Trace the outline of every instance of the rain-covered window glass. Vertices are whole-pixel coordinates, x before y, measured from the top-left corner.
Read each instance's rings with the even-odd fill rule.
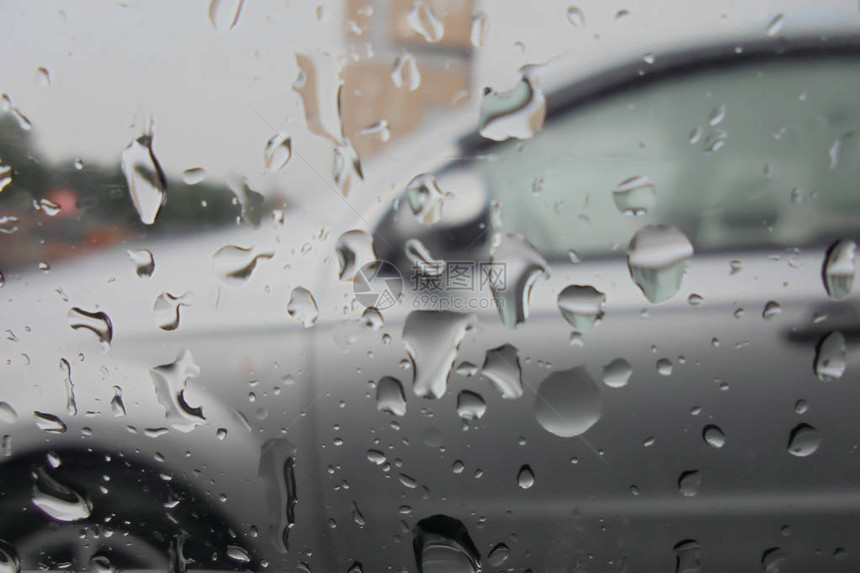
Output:
[[[147,2],[7,2],[0,6],[0,438],[0,572],[45,571],[547,572],[630,571],[856,571],[860,563],[857,424],[860,300],[853,286],[859,225],[860,9],[850,2],[679,1],[338,0]]]

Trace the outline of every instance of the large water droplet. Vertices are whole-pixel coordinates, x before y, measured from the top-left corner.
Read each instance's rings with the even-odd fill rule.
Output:
[[[585,24],[585,16],[582,10],[576,6],[569,6],[566,12],[567,18],[571,25],[575,27],[583,27]]]
[[[517,348],[509,344],[504,345],[487,351],[484,364],[481,372],[482,376],[489,380],[493,386],[499,393],[503,399],[516,399],[522,396],[523,392],[521,368]]]
[[[413,311],[406,319],[403,330],[402,339],[413,364],[414,380],[413,390],[417,396],[437,399],[443,396],[447,388],[447,379],[455,361],[459,345],[474,322],[473,315],[446,311]]]
[[[164,201],[167,184],[165,176],[152,150],[153,135],[150,127],[146,132],[128,145],[121,155],[121,167],[126,179],[130,196],[142,222],[147,225],[153,224]]]
[[[240,284],[246,281],[256,268],[258,261],[262,259],[269,259],[273,258],[273,253],[260,251],[256,246],[244,247],[233,245],[227,245],[217,250],[212,257],[214,272],[227,284]]]
[[[413,0],[412,8],[407,17],[407,21],[412,29],[419,34],[424,37],[427,42],[434,43],[439,42],[442,38],[444,34],[444,27],[442,23],[436,16],[431,7],[423,0]]]
[[[153,314],[156,325],[161,329],[167,331],[175,330],[179,326],[180,320],[180,306],[190,306],[192,293],[187,292],[180,296],[176,296],[165,292],[158,296],[153,307]]]
[[[37,468],[36,473],[36,480],[33,487],[32,496],[32,504],[56,521],[69,522],[81,520],[90,516],[92,509],[91,503],[78,493],[69,487],[61,483],[49,475],[44,468]]]
[[[517,480],[518,486],[522,489],[529,489],[534,485],[535,481],[535,477],[533,472],[529,465],[525,465],[521,466],[517,476]]]
[[[762,567],[766,573],[781,573],[785,567],[786,557],[785,555],[779,547],[773,547],[764,551],[762,555],[761,562]]]
[[[499,567],[506,563],[510,556],[511,550],[505,543],[499,543],[491,549],[487,556],[487,564],[492,567]]]
[[[71,367],[69,363],[66,359],[62,358],[60,360],[60,369],[63,375],[66,394],[66,410],[69,415],[77,415],[78,412],[75,393],[75,385],[72,379],[71,372]]]
[[[601,372],[604,384],[612,388],[620,388],[626,386],[633,372],[632,366],[624,358],[618,358],[613,360],[603,367]]]
[[[215,29],[221,31],[226,31],[234,28],[238,21],[244,4],[244,0],[211,0],[209,5],[208,12],[210,22]]]
[[[295,523],[295,506],[298,500],[296,487],[295,468],[295,449],[291,443],[283,438],[271,438],[266,441],[261,448],[259,469],[258,474],[264,480],[267,498],[269,502],[269,521],[276,529],[275,534],[284,552],[289,551],[289,534]]]
[[[717,425],[707,425],[703,430],[703,438],[706,443],[712,447],[717,449],[722,448],[725,444],[725,436],[722,430]]]
[[[482,570],[480,555],[465,526],[462,522],[454,518],[439,514],[420,520],[414,528],[413,548],[416,562],[419,573],[477,573]]]
[[[315,57],[297,52],[295,56],[299,70],[299,74],[292,87],[299,95],[302,101],[306,123],[310,131],[328,139],[336,145],[341,143],[340,99],[343,80],[341,76],[340,66],[333,56],[323,53],[317,53]]]
[[[424,225],[430,225],[438,222],[441,218],[445,195],[438,186],[434,174],[420,174],[412,179],[406,188],[405,193],[410,209],[417,220]]]
[[[802,423],[793,428],[790,434],[788,446],[788,450],[791,455],[799,457],[806,457],[815,453],[818,449],[821,443],[821,439],[817,430],[813,427],[807,424]]]
[[[276,172],[285,166],[290,159],[292,154],[292,144],[291,139],[287,134],[279,133],[271,137],[267,142],[264,151],[264,164],[267,171],[272,172]]]
[[[846,350],[846,342],[844,337],[839,331],[835,331],[824,336],[817,346],[814,367],[814,371],[819,380],[824,381],[834,381],[840,379],[844,374],[847,367]]]
[[[835,300],[845,299],[850,293],[853,285],[855,270],[855,257],[856,243],[851,240],[840,240],[833,244],[827,251],[822,270],[824,285],[828,295]]]
[[[781,313],[781,306],[775,301],[768,301],[763,309],[762,314],[763,319],[767,320],[771,320]]]
[[[702,479],[701,471],[696,470],[683,472],[679,478],[678,483],[678,487],[681,494],[686,497],[691,497],[697,494],[701,485]]]
[[[697,541],[689,539],[677,543],[673,548],[676,555],[676,573],[699,573],[701,569],[702,547]]]
[[[122,389],[118,386],[113,386],[114,395],[110,403],[111,409],[115,417],[121,417],[126,415],[126,411],[122,397]]]
[[[57,416],[49,413],[34,411],[33,413],[36,420],[36,424],[38,428],[45,432],[59,434],[67,432],[67,425]]]
[[[606,298],[605,294],[600,292],[591,286],[570,285],[562,290],[557,299],[557,303],[562,315],[577,332],[584,332],[593,328],[603,317],[603,309]]]
[[[203,182],[206,178],[206,170],[198,167],[199,168],[190,168],[183,171],[182,177],[185,184],[191,186],[196,185]]]
[[[409,91],[413,91],[417,90],[421,82],[421,76],[414,56],[407,52],[405,52],[396,57],[391,76],[393,82],[396,87],[400,88],[405,86]]]
[[[386,375],[377,382],[377,392],[376,396],[377,404],[377,410],[399,416],[405,415],[406,411],[406,400],[403,388],[401,382],[397,379]]]
[[[73,330],[82,329],[87,330],[95,334],[103,345],[109,346],[112,340],[113,332],[113,327],[110,318],[105,312],[98,311],[93,312],[84,310],[78,307],[73,307],[69,312],[67,316],[69,325]]]
[[[462,390],[457,397],[457,413],[460,418],[466,420],[476,420],[481,418],[484,414],[486,410],[486,403],[480,394],[467,390]]]
[[[479,47],[483,46],[489,29],[487,13],[479,12],[472,16],[471,21],[470,41],[473,47]]]
[[[650,225],[644,227],[637,232],[631,241],[628,252],[628,264],[631,276],[648,300],[653,303],[661,303],[673,297],[680,288],[683,277],[691,263],[693,248],[689,241],[683,233],[674,227],[662,225]]]
[[[361,230],[350,230],[342,234],[337,241],[335,247],[338,263],[338,272],[340,280],[352,280],[359,268],[376,260],[376,256],[371,235]]]
[[[637,216],[646,214],[656,203],[656,187],[649,177],[645,176],[636,176],[625,180],[616,187],[613,192],[613,199],[619,211],[624,214]]]
[[[150,251],[146,249],[128,250],[127,251],[135,267],[137,276],[142,277],[150,277],[154,271],[155,267],[154,257]]]
[[[497,92],[491,89],[486,91],[481,102],[480,121],[480,136],[496,141],[503,141],[511,138],[522,139],[530,139],[542,129],[546,114],[546,105],[545,96],[534,79],[523,75],[517,85],[507,92]]]
[[[407,258],[412,265],[412,269],[417,269],[421,274],[429,276],[438,276],[444,273],[445,267],[445,261],[433,257],[425,245],[417,239],[408,239],[403,247]]]
[[[775,16],[769,23],[766,29],[766,34],[771,37],[775,36],[780,33],[783,27],[785,18],[783,14],[781,13]]]
[[[150,369],[157,399],[163,408],[167,422],[174,428],[182,432],[188,432],[202,424],[205,420],[201,407],[192,407],[187,403],[185,395],[188,379],[199,376],[200,369],[190,352],[186,349],[181,351],[173,363],[158,366]]]
[[[4,541],[0,541],[0,573],[20,573],[20,561],[16,551],[12,545]]]
[[[309,328],[315,323],[319,316],[319,312],[317,304],[312,294],[305,287],[298,286],[293,289],[287,306],[288,315],[300,322],[305,328]]]
[[[502,300],[497,304],[503,323],[511,329],[526,321],[532,288],[539,277],[549,275],[547,263],[530,242],[519,234],[506,234],[493,252],[491,258],[492,265],[485,272],[498,273],[493,276],[481,277],[487,279],[496,298]]]
[[[583,365],[569,370],[554,372],[542,381],[538,388],[534,409],[537,421],[548,432],[561,437],[573,437],[585,432],[599,420],[602,408],[600,390]]]
[[[245,564],[250,563],[251,559],[247,551],[243,548],[237,545],[228,545],[225,551],[228,558],[237,563],[241,564]]]
[[[16,422],[18,418],[18,415],[16,411],[11,405],[4,401],[0,401],[0,422],[8,424],[12,424]]]
[[[363,173],[360,158],[348,138],[343,138],[341,142],[335,146],[333,155],[332,176],[335,183],[344,197],[349,194],[353,174],[357,175],[360,179],[363,179]]]

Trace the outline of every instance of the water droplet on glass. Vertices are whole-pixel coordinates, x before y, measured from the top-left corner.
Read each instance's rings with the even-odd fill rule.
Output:
[[[503,141],[511,138],[522,139],[530,139],[542,129],[546,114],[546,105],[545,96],[535,80],[524,74],[516,85],[510,91],[500,92],[490,89],[485,92],[481,102],[480,119],[480,136],[495,141]]]
[[[0,422],[8,424],[12,424],[17,421],[18,417],[16,410],[8,403],[4,401],[0,401]]]
[[[358,270],[365,265],[376,260],[376,256],[371,235],[364,231],[358,230],[350,230],[342,234],[337,241],[335,247],[338,263],[338,275],[341,280],[352,280]]]
[[[703,430],[703,438],[707,444],[716,449],[722,448],[725,444],[725,436],[722,430],[717,425],[707,425]]]
[[[153,314],[156,325],[161,329],[167,331],[175,330],[179,326],[180,320],[180,307],[185,306],[190,306],[192,292],[187,292],[182,295],[177,296],[164,292],[157,297],[153,307]]]
[[[413,91],[417,90],[421,83],[421,76],[415,59],[413,55],[407,52],[403,52],[395,58],[391,77],[393,82],[396,87],[400,88],[405,86],[409,91]]]
[[[413,364],[414,378],[413,390],[417,396],[438,399],[445,394],[447,387],[447,379],[455,361],[459,345],[475,321],[472,315],[446,311],[413,311],[407,316],[403,330],[402,339]]]
[[[285,166],[291,158],[292,152],[292,143],[290,137],[282,133],[278,133],[270,138],[267,142],[264,151],[264,164],[267,171],[272,172],[276,172]]]
[[[364,310],[361,317],[363,322],[363,326],[369,330],[376,331],[381,330],[384,325],[383,316],[376,308],[370,307]]]
[[[433,257],[425,245],[417,239],[408,239],[403,247],[407,258],[411,264],[413,269],[417,269],[421,274],[429,276],[440,276],[445,270],[445,261]]]
[[[421,519],[414,528],[413,548],[416,562],[419,573],[477,573],[482,570],[480,555],[465,526],[460,520],[440,514]]]
[[[37,427],[41,430],[50,433],[59,434],[67,432],[67,426],[60,418],[52,414],[36,411],[34,411],[34,415]]]
[[[348,138],[343,138],[341,142],[335,146],[333,155],[332,174],[333,179],[344,198],[348,195],[351,187],[352,175],[354,174],[363,180],[363,173],[360,158]]]
[[[17,108],[12,108],[11,112],[14,118],[16,119],[21,130],[26,131],[32,131],[32,123],[30,119],[26,116]]]
[[[444,34],[444,27],[442,23],[436,16],[431,7],[423,0],[414,0],[410,11],[407,17],[407,21],[412,29],[423,37],[430,43],[435,43],[440,41]]]
[[[357,504],[353,500],[352,507],[352,512],[353,520],[358,526],[362,527],[366,525],[366,521]]]
[[[284,551],[289,551],[289,534],[295,523],[295,507],[298,500],[297,494],[295,472],[295,449],[291,443],[283,438],[270,438],[261,446],[259,469],[258,474],[264,480],[266,497],[269,502],[269,519],[276,529],[276,534],[282,546]]]
[[[683,233],[674,227],[662,225],[650,225],[644,227],[637,232],[631,241],[628,252],[628,265],[631,276],[648,300],[653,303],[661,303],[673,297],[679,291],[684,276],[693,256],[693,247]]]
[[[474,364],[467,361],[463,361],[458,365],[456,369],[456,373],[462,376],[469,377],[473,376],[478,373],[478,367]]]
[[[517,349],[508,343],[500,347],[488,350],[485,356],[485,361],[481,371],[482,376],[488,380],[499,393],[503,399],[516,399],[522,396],[523,392],[521,368]]]
[[[626,386],[633,372],[632,366],[624,358],[618,358],[613,360],[602,368],[602,377],[604,384],[612,388],[620,388]]]
[[[779,547],[773,547],[764,551],[762,555],[761,562],[762,567],[766,573],[781,573],[785,566],[786,556]]]
[[[777,302],[773,301],[768,301],[763,310],[762,315],[763,319],[767,320],[771,320],[779,314],[781,313],[781,307]]]
[[[75,385],[72,380],[70,363],[66,359],[62,358],[60,360],[60,369],[63,375],[66,394],[66,410],[69,415],[75,415],[78,413],[75,393]]]
[[[155,267],[154,257],[150,251],[146,249],[128,250],[127,251],[136,269],[137,276],[142,277],[149,277],[153,274]]]
[[[828,295],[835,300],[843,299],[849,295],[852,289],[855,271],[855,256],[856,244],[851,240],[839,240],[828,249],[822,269],[822,274],[824,285]]]
[[[564,288],[558,296],[557,303],[562,315],[577,332],[584,332],[591,329],[599,323],[603,316],[603,310],[606,298],[605,294],[598,291],[592,286],[571,285]]]
[[[702,546],[695,540],[688,539],[677,543],[673,548],[676,555],[676,573],[699,573],[701,570]]]
[[[50,72],[44,67],[37,67],[36,73],[37,81],[41,87],[51,87],[51,79]]]
[[[576,6],[569,6],[566,12],[568,21],[575,27],[579,28],[585,26],[585,16],[582,10]]]
[[[824,381],[834,381],[839,379],[843,376],[847,366],[846,353],[846,343],[845,338],[839,331],[834,331],[824,336],[817,346],[814,367],[814,371],[819,380]]]
[[[95,334],[103,345],[109,346],[112,340],[113,332],[113,327],[109,316],[105,313],[101,311],[90,312],[74,306],[69,312],[67,316],[69,326],[74,330],[82,329],[87,330]]]
[[[203,423],[205,418],[201,407],[193,407],[188,404],[186,397],[187,382],[190,378],[199,376],[201,370],[188,349],[181,351],[173,363],[158,366],[150,369],[150,373],[155,389],[156,397],[164,410],[164,415],[167,421],[173,428],[183,432],[189,432]]]
[[[19,221],[18,217],[10,215],[0,216],[0,233],[7,234],[12,234],[18,231],[19,227]]]
[[[367,460],[376,465],[382,465],[386,460],[385,454],[378,450],[374,450],[372,449],[367,452]]]
[[[462,390],[457,397],[457,413],[460,418],[466,420],[476,420],[481,418],[484,414],[486,410],[486,403],[480,394],[467,390]]]
[[[535,481],[535,477],[529,465],[523,465],[520,469],[517,476],[517,483],[521,489],[529,489],[534,485]]]
[[[791,455],[799,457],[806,457],[815,453],[818,449],[821,443],[821,439],[816,429],[809,425],[802,423],[793,428],[790,434],[788,445],[788,451]]]
[[[488,273],[497,272],[499,267],[504,269],[504,273],[485,277],[490,284],[494,297],[501,300],[498,307],[503,323],[509,328],[514,328],[527,319],[532,288],[539,277],[549,275],[547,263],[530,242],[519,234],[505,234],[500,243],[493,251],[491,258],[492,265],[486,267]],[[493,265],[498,265],[495,272]]]
[[[656,187],[649,177],[645,176],[634,176],[620,183],[613,191],[613,199],[618,210],[625,215],[635,215],[633,216],[645,215],[656,203]]]
[[[228,558],[237,563],[242,564],[246,564],[252,560],[246,550],[239,546],[235,545],[228,545],[225,552]]]
[[[113,386],[114,394],[111,400],[110,404],[112,412],[115,417],[121,417],[126,415],[126,411],[122,397],[122,389],[118,386]]]
[[[581,366],[570,370],[554,372],[542,381],[538,388],[534,408],[537,421],[548,432],[561,437],[572,437],[582,434],[598,421],[601,415],[601,397],[599,388],[585,368]]]
[[[59,214],[61,210],[61,206],[57,203],[50,200],[46,198],[42,198],[37,202],[35,203],[36,209],[41,211],[49,217],[53,217]]]
[[[256,268],[258,261],[262,259],[271,259],[274,255],[270,252],[261,252],[256,246],[248,247],[242,247],[234,245],[227,245],[217,250],[212,257],[214,271],[226,284],[240,284],[246,281]]]
[[[377,410],[399,416],[405,415],[406,411],[406,400],[403,388],[401,382],[395,378],[386,375],[377,382],[377,392],[376,396],[377,404]]]
[[[682,473],[678,481],[678,487],[681,494],[686,497],[691,497],[697,494],[701,485],[702,477],[700,471],[695,470],[691,471],[687,471]]]
[[[780,33],[783,27],[784,23],[784,15],[780,13],[773,18],[769,23],[766,29],[767,36],[771,37],[775,36]]]
[[[0,541],[0,573],[20,573],[20,560],[13,546],[4,541]]]
[[[131,142],[122,153],[121,160],[121,167],[126,179],[130,196],[142,222],[147,225],[153,224],[161,207],[164,203],[167,186],[167,181],[159,163],[156,158],[152,149],[153,135],[150,127],[139,138]]]
[[[438,186],[434,174],[420,174],[412,179],[406,188],[405,193],[411,212],[422,225],[430,225],[438,222],[441,218],[445,195]]]
[[[306,328],[310,327],[315,323],[319,316],[318,306],[313,296],[308,290],[300,286],[293,289],[287,307],[289,316],[300,322]]]
[[[92,509],[92,504],[77,492],[50,476],[44,468],[37,468],[36,473],[36,480],[33,487],[32,496],[32,504],[56,521],[69,522],[85,519],[90,516]]]
[[[205,169],[201,168],[191,168],[184,170],[182,176],[184,184],[191,186],[196,185],[203,182],[206,178],[207,173]]]
[[[104,555],[97,554],[92,556],[89,561],[90,570],[96,573],[115,573],[116,569],[110,561],[108,557]]]
[[[0,193],[13,181],[12,175],[12,171],[11,166],[5,165],[0,165]]]
[[[209,5],[208,12],[209,19],[213,27],[217,30],[222,31],[226,31],[234,28],[238,21],[244,4],[244,0],[211,0]]]
[[[660,375],[665,376],[669,376],[672,374],[673,366],[670,360],[662,358],[657,361],[656,366],[657,371]]]
[[[708,120],[708,124],[713,127],[721,124],[725,119],[727,110],[725,104],[721,104],[713,109],[710,114]]]
[[[489,27],[487,14],[483,12],[478,12],[471,17],[471,27],[470,40],[473,47],[482,47],[484,44]]]

